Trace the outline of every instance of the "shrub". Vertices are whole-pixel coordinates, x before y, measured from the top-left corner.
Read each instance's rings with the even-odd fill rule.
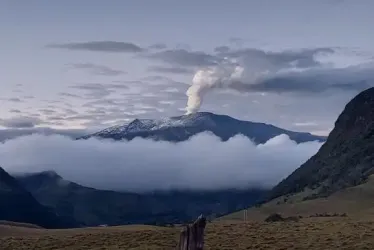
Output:
[[[273,222],[284,221],[284,218],[279,214],[275,213],[270,215],[265,219],[265,222]]]

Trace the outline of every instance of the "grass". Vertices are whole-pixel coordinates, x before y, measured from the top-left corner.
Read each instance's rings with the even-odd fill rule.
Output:
[[[42,227],[33,224],[25,223],[16,222],[0,220],[0,227],[1,225],[6,226],[20,227],[24,228],[40,228]]]
[[[300,193],[285,197],[281,197],[271,201],[259,207],[250,208],[247,215],[250,220],[257,221],[263,221],[268,216],[273,213],[279,213],[285,216],[299,216],[308,217],[317,214],[332,214],[336,213],[340,214],[345,213],[352,219],[363,220],[374,218],[374,178],[372,175],[366,183],[353,187],[341,190],[328,197],[302,201],[303,193]],[[219,220],[243,220],[244,211],[241,211],[219,218]]]
[[[294,196],[282,197],[257,208],[248,209],[248,217],[251,222],[243,222],[243,211],[220,218],[212,223],[208,223],[206,234],[206,250],[234,250],[254,249],[258,250],[273,249],[362,249],[371,249],[374,244],[374,178],[370,178],[368,182],[358,186],[339,191],[327,198],[303,201],[301,193]],[[106,250],[110,249],[117,250],[175,249],[180,231],[179,227],[172,228],[138,225],[115,227],[106,227],[60,230],[50,230],[35,228],[29,225],[6,223],[0,223],[0,250],[7,250]],[[271,213],[279,213],[283,216],[304,216],[299,222],[282,222],[264,223],[264,219]],[[348,217],[308,217],[322,213],[335,214],[347,213]]]
[[[245,249],[255,249],[259,250],[270,249],[371,249],[374,244],[374,220],[359,221],[348,218],[309,218],[294,222],[286,222],[266,223],[234,221],[221,221],[208,224],[206,232],[206,250]],[[47,230],[31,228],[22,228],[7,226],[0,226],[0,250],[28,250],[35,249],[42,250],[63,249],[67,250],[82,249],[98,250],[111,249],[137,250],[154,249],[175,249],[180,228],[171,228],[140,226],[132,226],[59,230]]]

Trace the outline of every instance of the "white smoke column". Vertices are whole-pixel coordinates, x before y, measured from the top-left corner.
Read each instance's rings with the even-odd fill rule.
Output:
[[[195,74],[193,78],[191,87],[187,90],[186,94],[188,98],[186,110],[186,114],[196,113],[200,108],[202,104],[204,95],[213,89],[218,88],[230,88],[235,90],[242,91],[243,87],[258,83],[260,79],[264,79],[264,78],[277,73],[274,69],[274,71],[269,70],[269,66],[267,65],[256,66],[248,61],[240,65],[235,61],[229,61],[231,62],[226,62],[218,66],[198,70]]]
[[[186,94],[188,98],[186,110],[186,114],[196,113],[200,108],[203,101],[204,95],[210,90],[214,88],[223,88],[228,87],[232,81],[240,78],[243,71],[242,67],[231,64],[227,64],[220,66],[212,67],[199,70],[196,72],[193,78],[191,87],[187,90]]]
[[[198,70],[194,76],[192,81],[192,85],[187,91],[188,100],[186,110],[188,114],[197,112],[202,104],[204,95],[208,92],[215,88],[229,88],[240,92],[245,91],[252,91],[253,89],[251,85],[260,83],[264,80],[280,75],[296,72],[301,72],[309,69],[313,69],[314,64],[309,64],[303,65],[301,62],[306,59],[312,60],[309,54],[302,51],[292,53],[290,52],[265,52],[254,50],[249,50],[239,55],[234,53],[235,58],[231,58],[225,57],[219,65],[212,67]],[[317,52],[314,52],[313,56],[317,56]]]

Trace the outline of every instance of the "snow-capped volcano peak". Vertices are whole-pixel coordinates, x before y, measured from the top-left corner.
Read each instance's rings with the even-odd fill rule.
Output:
[[[238,134],[242,134],[257,143],[262,143],[277,135],[286,134],[292,139],[298,142],[314,140],[324,140],[324,138],[305,133],[294,132],[278,128],[272,125],[238,120],[226,115],[219,115],[207,112],[198,112],[196,113],[156,120],[148,119],[136,119],[129,123],[108,128],[94,134],[79,138],[82,139],[87,139],[91,137],[119,140],[131,140],[137,137],[148,138],[155,140],[160,140],[174,142],[179,142],[187,140],[192,136],[202,132],[210,132],[224,140],[226,140]]]
[[[131,122],[127,124],[119,125],[114,126],[101,131],[100,133],[133,133],[144,131],[159,130],[159,129],[177,127],[181,127],[192,126],[197,125],[204,122],[209,123],[210,122],[213,126],[212,116],[219,116],[208,112],[200,112],[192,114],[173,117],[160,119],[161,120],[145,119],[136,119]]]

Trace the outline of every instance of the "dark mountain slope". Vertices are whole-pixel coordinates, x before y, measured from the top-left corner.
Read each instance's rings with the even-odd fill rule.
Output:
[[[0,167],[0,220],[29,223],[38,225],[47,228],[64,228],[78,226],[71,219],[58,217],[52,210],[38,203],[36,199],[28,192],[11,176]]]
[[[268,140],[280,134],[287,134],[290,138],[298,143],[315,140],[324,141],[325,137],[313,135],[309,133],[294,132],[279,128],[269,124],[244,121],[238,120],[226,115],[219,115],[207,112],[200,112],[194,114],[186,115],[159,120],[143,119],[136,119],[128,124],[111,127],[91,135],[82,137],[79,139],[86,139],[94,137],[118,140],[131,140],[137,137],[174,142],[179,142],[187,140],[192,136],[204,132],[210,132],[225,141],[236,135],[241,134],[251,139],[257,144],[264,143]]]
[[[285,195],[302,192],[307,194],[304,199],[308,199],[327,196],[339,190],[349,187],[358,185],[366,181],[368,177],[374,173],[374,88],[370,88],[360,93],[349,102],[335,123],[335,126],[324,144],[320,149],[317,154],[312,157],[283,181],[278,184],[271,192],[268,200]]]
[[[94,226],[104,224],[112,225],[131,224],[154,224],[181,223],[193,220],[202,213],[208,215],[213,214],[217,216],[222,215],[236,211],[252,205],[264,196],[265,190],[224,190],[207,192],[179,191],[140,194],[99,190],[82,186],[75,183],[66,181],[53,172],[43,172],[41,173],[15,177],[28,190],[33,194],[40,203],[54,208],[58,213],[67,217],[72,217],[83,225],[88,226]]]

